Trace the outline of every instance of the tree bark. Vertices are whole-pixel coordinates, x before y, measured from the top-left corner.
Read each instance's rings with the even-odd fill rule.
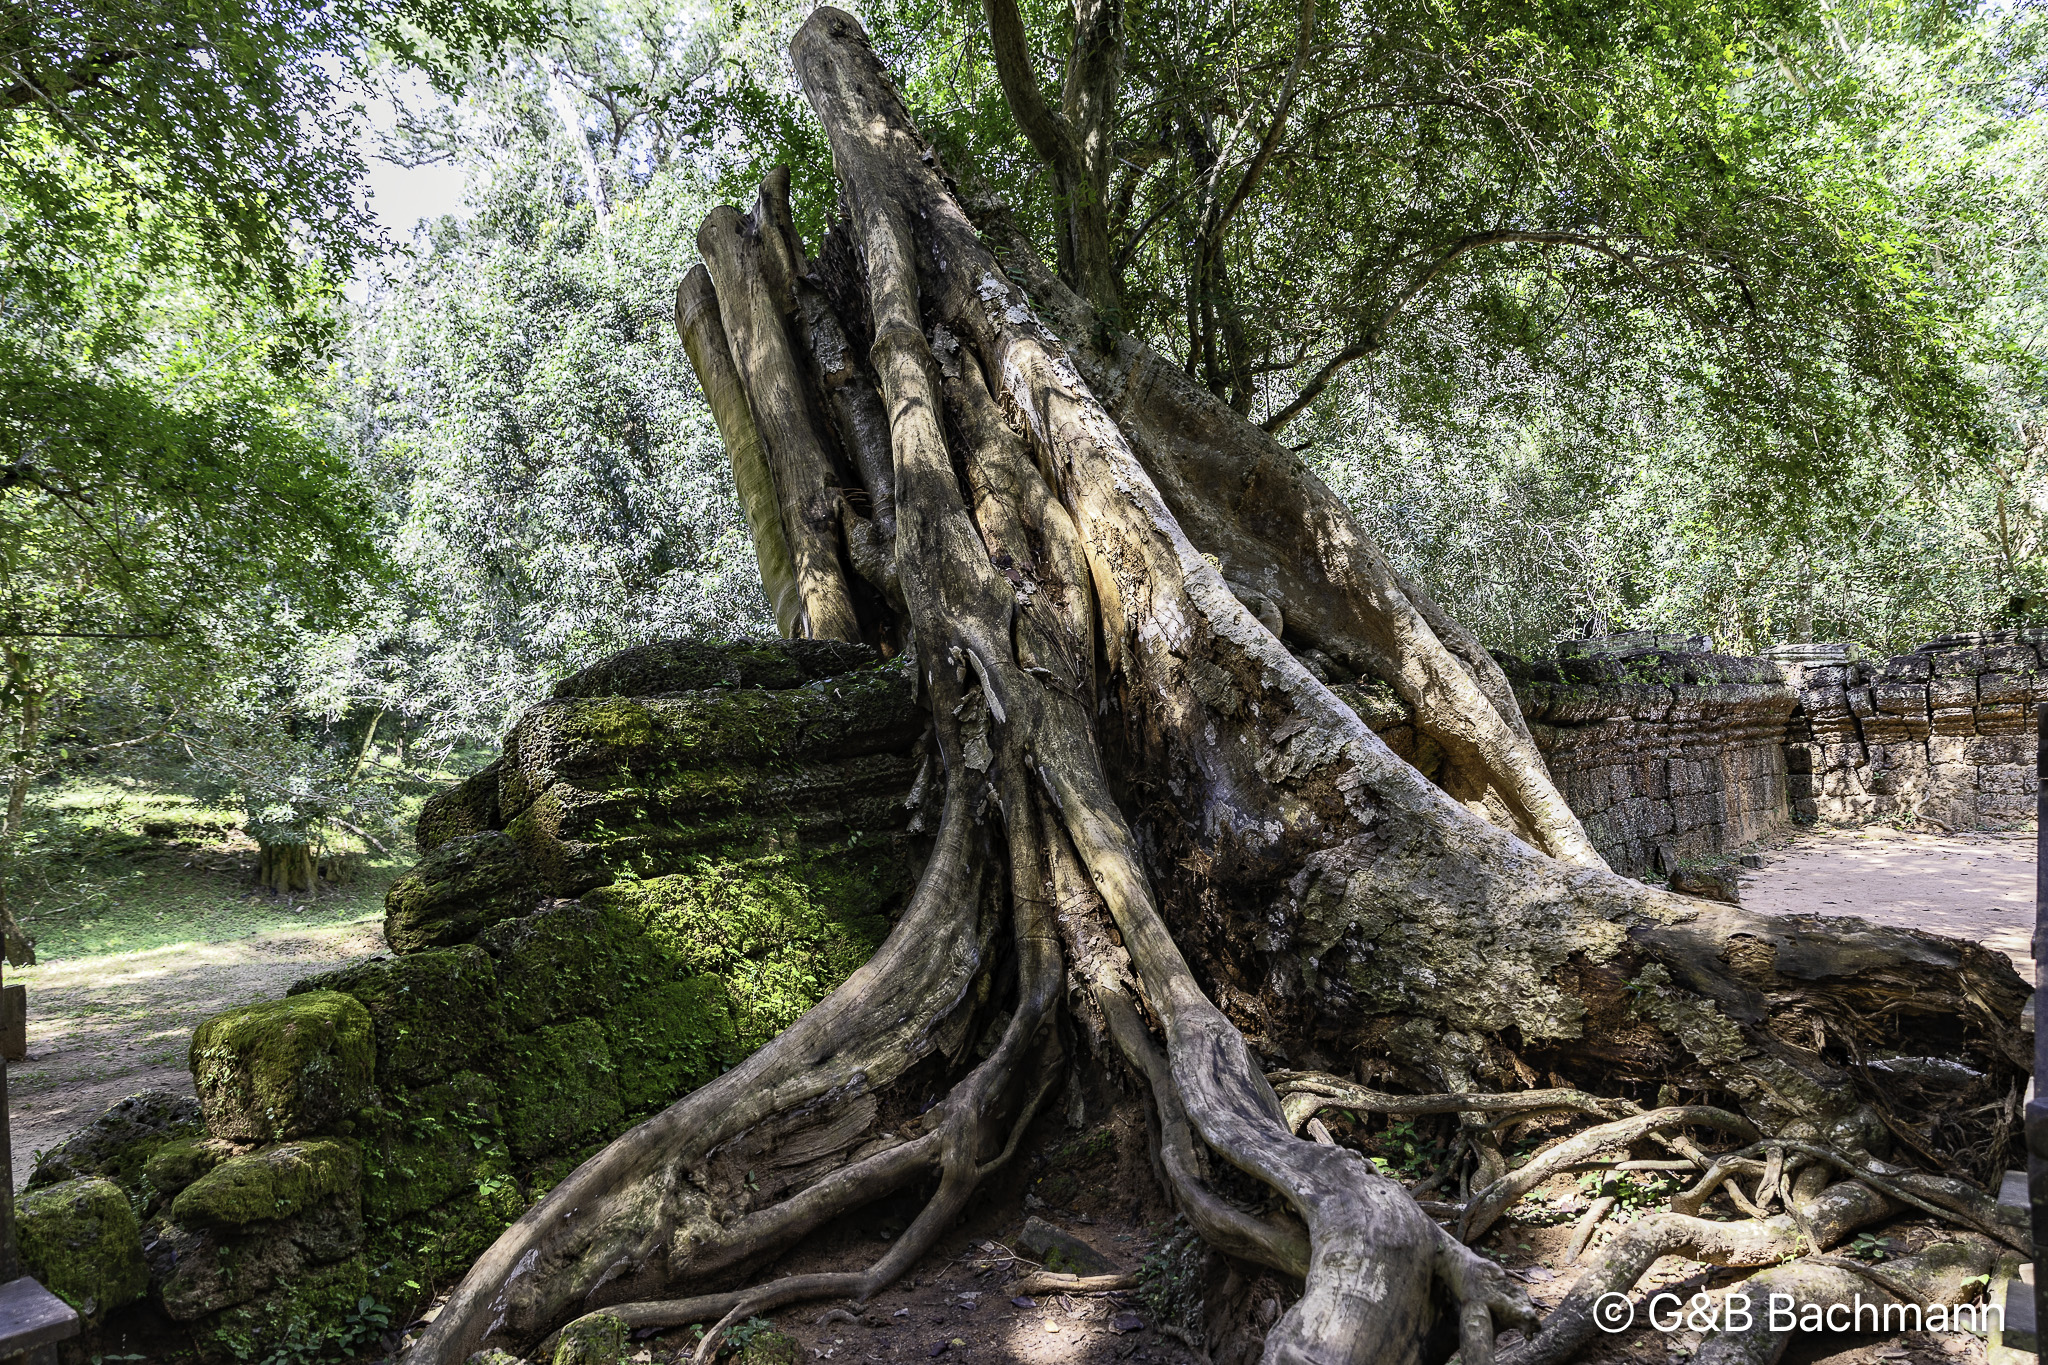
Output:
[[[832,148],[851,248],[810,263],[777,218],[773,177],[748,229],[734,209],[714,211],[701,238],[729,333],[749,407],[762,432],[809,432],[809,463],[878,478],[853,444],[886,429],[894,534],[873,538],[934,725],[941,791],[936,847],[912,903],[879,955],[775,1042],[590,1159],[506,1233],[452,1294],[412,1358],[455,1363],[493,1338],[527,1343],[600,1306],[637,1326],[711,1322],[697,1359],[708,1362],[732,1321],[808,1297],[867,1297],[922,1257],[979,1181],[1002,1164],[1069,1064],[1055,1022],[1067,980],[1155,1110],[1162,1183],[1200,1235],[1221,1252],[1290,1276],[1299,1294],[1264,1339],[1267,1361],[1327,1364],[1493,1358],[1495,1332],[1535,1321],[1520,1288],[1351,1149],[1300,1137],[1255,1051],[1328,1070],[1370,1057],[1461,1102],[1480,1179],[1458,1225],[1472,1239],[1526,1188],[1501,1158],[1490,1098],[1553,1071],[1602,1099],[1528,1101],[1620,1115],[1577,1142],[1665,1140],[1689,1149],[1688,1123],[1794,1150],[1808,1202],[1837,1174],[1978,1218],[1967,1189],[1906,1186],[1869,1164],[1895,1132],[1909,1145],[1963,1123],[1979,1170],[1997,1165],[2004,1134],[1957,1102],[1872,1095],[1861,1056],[1905,1028],[2004,1095],[2028,1055],[2014,1027],[2026,989],[2003,959],[1972,945],[1853,923],[1834,932],[1679,897],[1611,874],[1550,782],[1497,664],[1373,546],[1335,496],[1280,445],[1134,341],[1116,338],[983,203],[977,229],[851,15],[821,7],[794,37],[792,60]],[[708,1291],[706,1286],[877,1196],[937,1178],[925,1211],[873,1266]],[[1450,756],[1439,786],[1391,751],[1300,655],[1388,680]],[[853,372],[872,389],[883,423],[835,420],[822,376]],[[785,1145],[814,1162],[794,1185],[756,1188],[741,1173]],[[804,290],[837,315],[836,337],[872,338],[865,360],[842,356],[820,316],[785,330]],[[1714,1098],[1645,1112],[1617,1091],[1675,1084]],[[1278,1198],[1273,1211],[1248,1210],[1205,1172],[1227,1168]],[[795,548],[808,504],[781,484],[781,525]],[[1540,1354],[1575,1330],[1562,1320],[1527,1343]]]

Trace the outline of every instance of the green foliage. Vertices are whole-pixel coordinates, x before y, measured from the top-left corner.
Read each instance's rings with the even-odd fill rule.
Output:
[[[1155,1324],[1174,1326],[1194,1342],[1204,1341],[1203,1315],[1206,1288],[1207,1248],[1182,1217],[1176,1219],[1169,1232],[1145,1257],[1138,1272],[1138,1298]]]

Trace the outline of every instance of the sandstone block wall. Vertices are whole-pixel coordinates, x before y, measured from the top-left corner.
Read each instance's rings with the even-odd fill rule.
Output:
[[[1794,817],[1832,824],[1854,824],[1907,813],[1957,829],[2015,822],[2033,817],[2037,787],[2033,705],[2048,700],[2047,630],[2034,628],[1943,638],[1903,657],[1806,666],[1799,671],[1800,705],[1788,729],[1786,748]]]
[[[1753,841],[1791,821],[1845,826],[1910,815],[1958,830],[2030,820],[2037,788],[2033,705],[2048,701],[2048,628],[1945,637],[1894,659],[1801,663],[1673,650],[1670,637],[1655,637],[1632,649],[1626,636],[1566,648],[1555,661],[1501,660],[1555,780],[1612,867],[1636,876]]]
[[[1789,815],[1789,781],[1783,735],[1800,699],[1778,665],[1766,660],[1697,653],[1653,652],[1618,656],[1567,654],[1552,662],[1505,661],[1526,719],[1560,789],[1611,866],[1635,875],[1666,868],[1677,861],[1748,843],[1783,825]]]

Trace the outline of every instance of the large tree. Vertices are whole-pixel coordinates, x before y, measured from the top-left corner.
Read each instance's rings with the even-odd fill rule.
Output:
[[[843,986],[745,1063],[627,1134],[564,1180],[485,1253],[414,1347],[413,1358],[455,1363],[491,1339],[527,1342],[600,1305],[638,1326],[713,1321],[702,1361],[731,1321],[809,1297],[866,1298],[923,1257],[1073,1065],[1123,1065],[1150,1097],[1162,1184],[1199,1236],[1223,1254],[1279,1272],[1299,1290],[1262,1345],[1268,1361],[1492,1360],[1498,1330],[1528,1328],[1514,1360],[1565,1359],[1592,1335],[1591,1304],[1668,1252],[1763,1266],[1911,1203],[1996,1234],[1984,1196],[1964,1181],[1880,1161],[1915,1120],[1965,1124],[1981,1166],[2002,1160],[1992,1127],[1948,1112],[1953,1096],[1873,1103],[1856,1061],[1904,1023],[2001,1093],[2026,1060],[2013,1025],[2025,988],[2003,959],[1971,945],[1852,923],[1837,932],[1687,899],[1610,872],[1554,786],[1496,661],[1363,536],[1349,511],[1242,401],[1229,364],[1174,364],[1123,325],[1122,285],[1089,218],[1100,201],[1121,39],[1116,7],[1079,7],[1062,111],[1039,96],[1004,0],[989,0],[990,26],[1012,109],[1056,174],[1062,208],[1055,271],[997,201],[924,138],[858,21],[822,7],[793,38],[794,70],[825,134],[845,213],[812,252],[795,229],[787,173],[770,174],[750,210],[711,213],[676,318],[727,443],[768,592],[786,634],[869,641],[911,656],[937,741],[926,799],[941,809],[928,866],[892,937]],[[1703,1220],[1695,1203],[1617,1238],[1540,1330],[1520,1289],[1470,1245],[1534,1183],[1591,1152],[1656,1136],[1701,1168],[1700,1199],[1731,1172],[1758,1175],[1764,1206],[1748,1224]],[[1317,1106],[1462,1114],[1473,1190],[1447,1228],[1351,1150],[1296,1135]],[[923,1212],[873,1265],[705,1292],[709,1279],[885,1194],[936,1180]],[[800,1186],[765,1195],[722,1177],[712,1153],[740,1138],[841,1153]],[[1512,1172],[1499,1147],[1502,1116],[1565,1110],[1606,1120]],[[1428,779],[1363,722],[1356,679],[1385,685],[1442,761]],[[1379,1095],[1326,1069],[1364,1052],[1441,1088],[1427,1097]],[[966,1012],[989,991],[1008,1001],[1007,1021],[985,1056],[960,1045]],[[1057,1016],[1071,1008],[1102,1052],[1068,1056]],[[1247,1041],[1320,1070],[1268,1073]],[[1686,1132],[1707,1129],[1736,1144],[1710,1156]],[[1548,1072],[1576,1085],[1525,1089]]]

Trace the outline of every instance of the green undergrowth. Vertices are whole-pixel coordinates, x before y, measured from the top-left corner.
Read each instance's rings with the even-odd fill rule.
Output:
[[[35,792],[11,882],[11,898],[44,964],[156,949],[186,942],[223,942],[275,931],[337,927],[381,916],[384,890],[413,861],[407,848],[369,857],[353,882],[280,899],[252,888],[255,848],[243,831],[241,812],[210,806],[167,782],[118,778],[74,781]]]

